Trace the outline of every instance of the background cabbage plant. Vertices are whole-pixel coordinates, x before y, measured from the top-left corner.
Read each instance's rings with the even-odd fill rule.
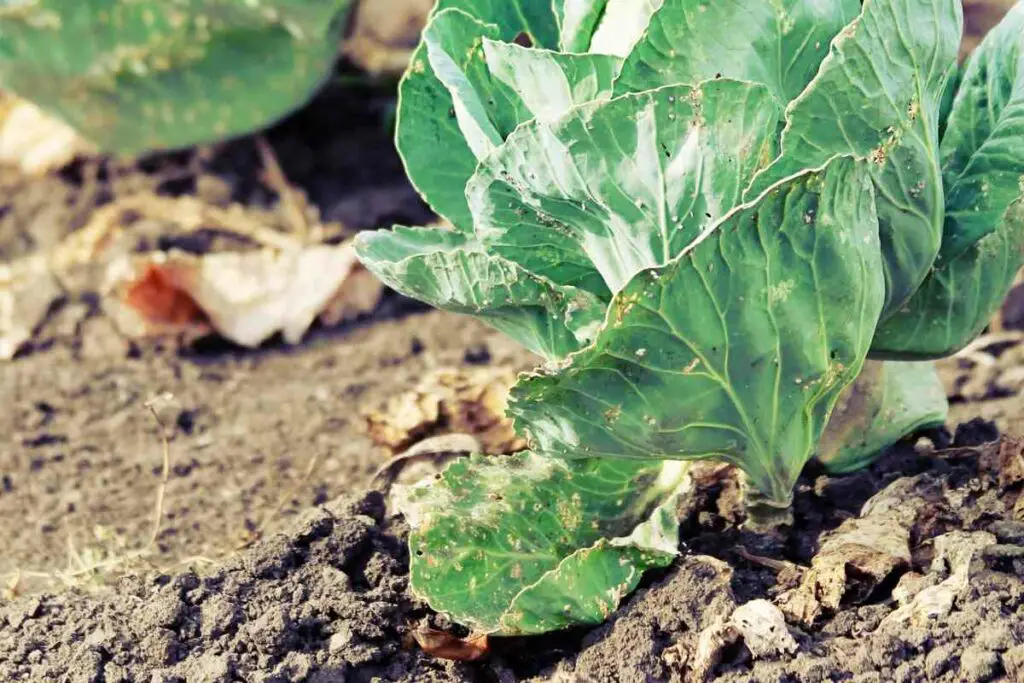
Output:
[[[1,0],[0,5],[0,87],[30,101],[65,122],[104,151],[127,155],[226,140],[268,126],[306,103],[330,75],[347,22],[350,0]]]

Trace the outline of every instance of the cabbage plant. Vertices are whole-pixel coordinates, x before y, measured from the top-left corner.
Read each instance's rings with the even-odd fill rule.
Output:
[[[451,228],[403,228],[363,235],[357,248],[365,265],[396,290],[442,309],[477,316],[545,359],[513,388],[509,410],[530,451],[505,457],[476,456],[395,495],[411,524],[412,587],[432,605],[479,631],[502,634],[534,633],[604,619],[648,568],[670,564],[678,546],[675,504],[692,484],[685,461],[712,459],[731,463],[744,472],[752,522],[788,508],[799,471],[816,454],[832,471],[849,471],[916,428],[944,422],[947,404],[929,361],[954,353],[982,331],[1024,261],[1024,5],[1017,6],[960,70],[956,61],[963,25],[960,0],[440,0],[402,85],[397,142],[412,181]]]
[[[129,154],[214,142],[261,129],[303,105],[332,71],[351,0],[0,0],[0,87],[30,101],[64,121],[105,151]]]

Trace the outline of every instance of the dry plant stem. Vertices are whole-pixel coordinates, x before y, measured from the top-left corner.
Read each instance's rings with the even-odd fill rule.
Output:
[[[152,415],[157,424],[162,444],[162,465],[161,480],[157,492],[154,513],[153,529],[147,547],[152,547],[156,544],[162,525],[164,510],[164,503],[170,472],[170,456],[169,441],[165,426],[155,407],[156,402],[164,397],[148,401],[145,405]]]
[[[298,239],[304,244],[308,244],[310,240],[310,227],[300,204],[296,197],[294,190],[288,181],[272,148],[263,136],[256,136],[254,140],[261,157],[266,176],[266,180],[277,193],[281,202],[284,213]]]
[[[776,572],[800,568],[799,566],[791,562],[776,559],[754,554],[750,552],[743,546],[736,546],[736,553],[743,559],[754,564],[770,569]]]
[[[8,582],[3,591],[3,598],[10,599],[17,596],[19,586],[24,578],[38,579],[51,582],[56,580],[68,587],[76,587],[81,577],[122,566],[134,561],[141,560],[151,554],[155,546],[163,525],[165,499],[170,473],[170,450],[166,427],[156,408],[158,403],[168,401],[172,398],[168,393],[145,402],[144,406],[150,413],[157,424],[162,446],[162,461],[161,478],[157,490],[154,508],[152,531],[146,545],[138,550],[108,558],[99,562],[86,563],[77,549],[71,536],[67,537],[69,570],[50,572],[24,571],[19,569],[5,577]],[[213,563],[212,561],[202,557],[193,557],[189,561]]]
[[[164,221],[181,226],[186,231],[196,230],[205,225],[213,225],[250,238],[264,246],[279,250],[293,250],[300,245],[295,239],[272,228],[260,224],[237,211],[226,210],[203,203],[193,197],[170,198],[148,193],[144,193],[119,200],[98,210],[90,221],[90,227],[96,231],[100,225],[116,226],[125,212],[132,212],[146,218]]]
[[[743,524],[743,528],[757,533],[774,534],[780,533],[781,527],[793,525],[792,500],[792,494],[789,501],[783,504],[762,494],[746,477],[741,477],[741,483],[746,519]]]

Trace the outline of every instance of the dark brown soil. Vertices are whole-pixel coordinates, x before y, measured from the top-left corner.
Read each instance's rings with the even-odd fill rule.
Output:
[[[401,519],[387,519],[382,497],[372,493],[351,503],[336,501],[310,512],[287,532],[259,543],[210,574],[189,572],[121,578],[114,592],[70,592],[22,598],[0,612],[0,675],[6,680],[218,682],[241,681],[596,681],[623,682],[704,680],[688,674],[701,634],[749,599],[775,596],[783,579],[771,570],[743,559],[736,548],[805,563],[822,535],[857,513],[864,502],[901,490],[926,501],[913,521],[913,561],[870,593],[809,628],[790,628],[800,646],[797,654],[754,661],[742,643],[725,649],[712,675],[719,681],[970,681],[1017,680],[1024,671],[1024,525],[1008,509],[1020,490],[999,492],[1000,468],[992,448],[961,448],[936,455],[905,445],[867,471],[839,480],[805,475],[797,494],[795,530],[777,539],[737,531],[724,522],[719,492],[712,492],[686,523],[689,539],[685,554],[670,570],[650,579],[606,625],[587,631],[497,642],[489,662],[457,664],[429,658],[410,644],[409,629],[428,612],[406,592],[407,555]],[[970,585],[949,615],[922,627],[883,624],[895,607],[891,592],[898,578],[916,570],[927,576],[930,544],[936,537],[960,530],[993,535],[993,543],[972,566]],[[980,424],[959,431],[962,445],[989,437],[991,426]]]

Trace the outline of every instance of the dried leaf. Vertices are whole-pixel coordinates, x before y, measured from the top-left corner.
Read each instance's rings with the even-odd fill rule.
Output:
[[[777,606],[766,600],[760,599],[751,601],[737,608],[732,615],[730,622],[741,634],[754,659],[776,656],[795,652],[799,646],[787,627],[784,616]]]
[[[45,258],[33,256],[8,264],[0,264],[0,360],[11,360],[32,337],[35,331],[43,321],[54,303],[63,293],[59,283],[50,270]]]
[[[151,253],[113,264],[110,271],[114,291],[127,310],[117,316],[120,325],[132,336],[166,335],[176,323],[189,328],[199,319],[206,318],[211,328],[224,337],[243,346],[256,347],[279,331],[287,343],[298,343],[314,321],[330,306],[332,320],[338,320],[354,311],[365,311],[369,302],[381,293],[366,285],[354,290],[358,301],[348,303],[344,297],[346,281],[357,265],[353,249],[348,244],[299,247],[284,250],[262,249],[254,251],[213,253],[197,256],[178,251]]]
[[[208,329],[208,321],[196,302],[187,294],[176,287],[171,276],[172,270],[150,263],[145,266],[141,275],[130,284],[124,296],[126,304],[137,311],[143,318],[155,324],[179,327],[196,325]]]
[[[94,148],[73,129],[62,121],[52,117],[34,105],[5,93],[0,95],[7,106],[0,116],[0,163],[15,164],[24,174],[37,176],[61,169],[79,155],[87,155],[94,152]]]
[[[117,200],[95,211],[87,225],[62,241],[50,253],[0,267],[0,358],[10,358],[29,339],[55,298],[65,291],[72,293],[100,292],[104,307],[122,333],[130,337],[173,336],[187,341],[214,331],[243,346],[256,346],[280,331],[287,343],[297,343],[318,317],[329,325],[374,310],[384,287],[358,263],[350,244],[306,244],[278,228],[264,214],[235,205],[226,209],[210,205],[194,197],[171,198],[144,193]],[[176,250],[139,253],[141,245],[152,244],[155,237],[136,226],[159,229],[158,237],[180,238],[210,227],[228,248],[244,247],[246,251],[210,251],[199,255]],[[311,231],[321,238],[327,234],[323,225]]]
[[[702,682],[709,679],[713,670],[720,662],[725,650],[736,642],[740,635],[737,629],[729,622],[721,618],[717,621],[703,630],[698,636],[697,643],[692,656],[686,664],[689,671],[687,680]]]
[[[466,433],[477,437],[487,453],[509,453],[524,449],[525,443],[513,432],[511,421],[504,416],[509,388],[515,380],[515,373],[508,369],[484,367],[464,370],[445,368],[435,370],[425,377],[415,389],[394,397],[375,409],[363,413],[370,439],[396,453],[426,437],[446,433]]]
[[[415,480],[412,475],[416,474],[417,466],[425,466],[435,473],[442,471],[454,458],[462,457],[481,452],[482,448],[475,437],[465,434],[446,434],[425,439],[393,458],[379,468],[371,481],[370,488],[388,494],[394,484],[404,478]]]
[[[909,565],[911,561],[910,536],[920,513],[931,502],[921,477],[899,479],[864,504],[860,517],[848,520],[824,539],[818,552],[796,588],[784,592],[777,598],[777,604],[789,619],[805,626],[811,626],[822,615],[835,612],[843,602],[857,602],[866,598],[873,590],[896,570]]]
[[[936,554],[931,567],[931,575],[950,575],[943,582],[922,589],[909,601],[884,619],[881,626],[910,625],[924,627],[949,615],[953,608],[955,601],[968,587],[971,562],[982,549],[996,543],[995,536],[987,532],[973,532],[955,531],[937,537],[934,542]]]
[[[466,639],[459,638],[449,633],[424,626],[420,626],[412,632],[413,637],[422,650],[429,655],[444,659],[466,662],[478,661],[486,657],[489,652],[489,644],[487,635],[472,636]]]

